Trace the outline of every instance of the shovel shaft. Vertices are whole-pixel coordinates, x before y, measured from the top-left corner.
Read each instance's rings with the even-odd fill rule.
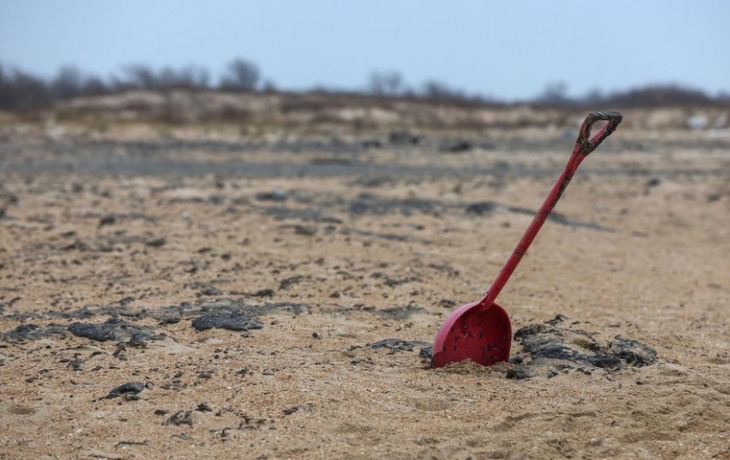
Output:
[[[479,303],[485,305],[492,305],[515,270],[534,239],[567,187],[582,161],[607,137],[615,130],[622,119],[622,115],[617,112],[590,112],[582,125],[573,152],[565,168],[550,191],[547,197],[516,247],[485,295]],[[608,122],[594,137],[590,137],[590,132],[594,123],[600,120]]]

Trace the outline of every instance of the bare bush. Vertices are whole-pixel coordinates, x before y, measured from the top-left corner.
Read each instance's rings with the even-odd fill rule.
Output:
[[[423,87],[423,96],[428,99],[437,100],[444,100],[467,99],[461,90],[454,89],[443,83],[436,81],[427,81]]]
[[[24,111],[48,107],[52,105],[53,101],[53,96],[45,81],[30,74],[17,69],[7,69],[0,65],[0,109]]]
[[[104,79],[84,72],[73,66],[63,66],[52,79],[45,79],[23,71],[0,64],[0,110],[27,111],[52,107],[56,101],[80,97],[119,93],[133,89],[160,92],[171,95],[171,90],[203,91],[212,89],[210,74],[204,67],[192,65],[179,68],[165,67],[158,70],[141,63],[122,68],[122,77],[114,76]],[[353,91],[332,87],[322,87],[302,92],[282,105],[284,112],[291,106],[312,104],[323,107],[337,107],[344,104],[383,106],[390,104],[386,99],[427,102],[458,107],[496,107],[510,104],[491,97],[467,94],[462,90],[438,81],[427,81],[417,93],[409,88],[400,74],[394,71],[371,73],[365,91]],[[730,92],[721,92],[713,97],[703,91],[675,84],[653,85],[605,94],[596,89],[589,91],[585,96],[572,98],[567,95],[567,85],[562,82],[550,82],[536,98],[515,103],[528,103],[561,108],[638,108],[706,106],[729,106]],[[222,75],[217,88],[224,91],[247,92],[261,90],[268,93],[281,93],[269,79],[261,83],[261,73],[255,64],[239,58],[229,63]],[[239,116],[230,112],[224,118]],[[368,97],[375,94],[379,99]]]
[[[589,90],[583,98],[584,105],[591,106],[596,106],[602,104],[606,99],[602,91],[598,88],[594,88]]]
[[[145,65],[137,64],[125,67],[123,70],[126,75],[126,79],[118,80],[115,86],[121,89],[136,89],[151,90],[155,91],[176,89],[201,90],[209,88],[210,75],[207,70],[199,66],[191,65],[177,69],[170,67],[165,67],[157,71]]]
[[[464,107],[501,105],[498,101],[476,94],[469,95],[459,88],[454,88],[444,83],[436,81],[427,81],[423,86],[422,93],[413,95],[406,95],[415,98],[425,99],[426,101]]]
[[[242,59],[236,59],[227,66],[226,72],[221,80],[220,88],[227,91],[254,91],[257,87],[260,77],[259,69],[256,65]]]
[[[552,82],[548,83],[542,93],[537,97],[536,101],[537,103],[551,107],[566,107],[575,104],[567,95],[567,83],[560,81],[556,82]]]
[[[75,67],[69,66],[64,66],[59,71],[56,77],[51,81],[50,88],[54,96],[61,99],[66,99],[76,97],[83,94],[84,78],[80,70]]]
[[[200,90],[209,88],[210,76],[209,72],[204,67],[190,65],[177,70],[167,67],[162,69],[158,77],[160,85],[165,88],[181,89]]]
[[[121,80],[121,86],[125,86],[140,89],[144,89],[153,90],[158,88],[158,81],[154,70],[147,66],[140,64],[128,65],[123,69],[123,73],[126,75],[126,79]]]
[[[55,77],[49,82],[49,89],[55,99],[64,100],[84,96],[93,96],[111,93],[111,88],[102,80],[96,76],[88,75],[73,66],[64,66],[59,71]]]
[[[399,73],[392,71],[388,72],[375,72],[370,76],[367,88],[367,92],[374,95],[390,97],[403,95],[407,91],[406,86],[402,77]]]
[[[84,83],[81,95],[84,96],[95,96],[107,94],[113,92],[113,88],[111,87],[100,78],[95,76],[89,76],[84,82]]]
[[[634,108],[641,107],[645,108],[669,106],[702,106],[713,105],[722,101],[720,98],[714,99],[702,91],[674,84],[667,85],[651,85],[640,88],[636,88],[621,92],[616,92],[605,98],[604,103],[612,106],[619,107]]]

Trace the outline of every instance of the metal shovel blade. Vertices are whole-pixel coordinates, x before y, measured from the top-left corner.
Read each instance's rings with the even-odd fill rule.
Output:
[[[511,343],[511,323],[507,312],[497,304],[486,305],[481,301],[465,304],[448,317],[446,321],[439,330],[435,340],[432,358],[432,367],[442,367],[449,363],[470,359],[476,363],[486,366],[505,361],[509,358]]]

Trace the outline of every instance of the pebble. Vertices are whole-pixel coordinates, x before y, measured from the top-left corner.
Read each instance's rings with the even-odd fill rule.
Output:
[[[127,395],[135,395],[139,393],[145,389],[145,384],[138,382],[129,382],[113,388],[107,395],[106,398],[110,399],[124,395],[125,395],[125,400],[130,398],[126,398]]]

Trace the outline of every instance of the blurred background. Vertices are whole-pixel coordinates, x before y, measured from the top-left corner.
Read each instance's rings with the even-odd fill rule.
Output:
[[[730,41],[730,3],[722,0],[643,2],[620,0],[604,3],[571,0],[558,2],[410,1],[231,1],[124,1],[73,0],[12,2],[0,1],[0,110],[24,112],[51,108],[80,97],[127,94],[131,91],[300,95],[321,95],[438,102],[486,107],[525,104],[552,107],[622,108],[668,106],[727,106],[730,102],[730,53],[722,51]],[[250,118],[254,110],[249,102],[218,102],[218,107],[199,109],[200,115],[165,115],[173,119],[200,120],[202,116],[224,119]],[[137,98],[124,104],[127,109],[141,109],[155,100]],[[363,127],[378,126],[378,120],[363,119]],[[714,124],[717,117],[693,122]],[[198,106],[212,103],[199,100],[188,103]]]

